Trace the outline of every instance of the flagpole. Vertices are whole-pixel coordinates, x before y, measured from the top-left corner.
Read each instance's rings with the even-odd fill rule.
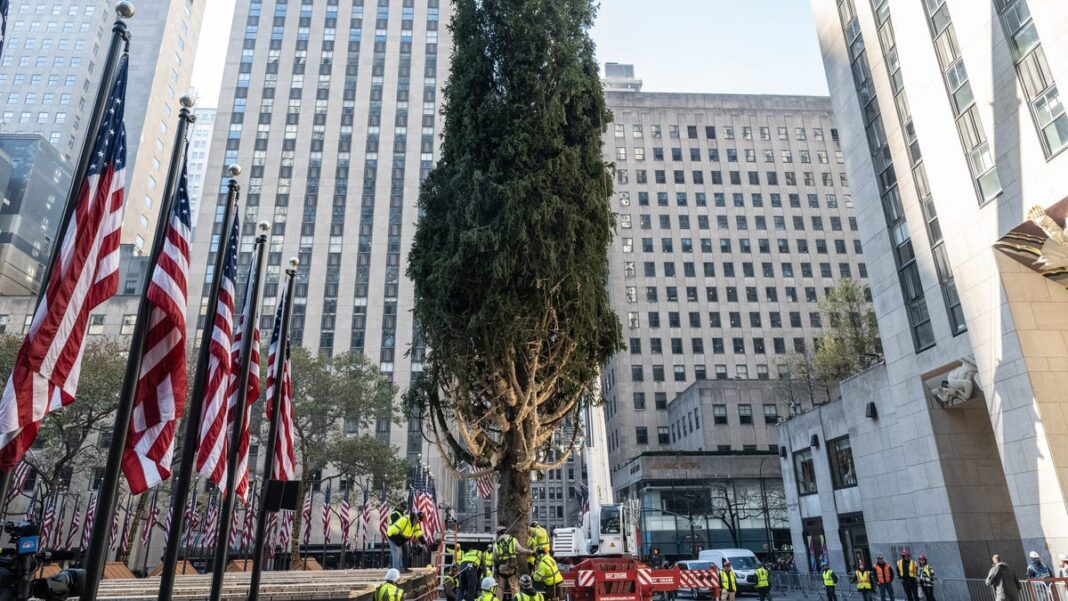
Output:
[[[247,286],[251,287],[251,293],[245,295],[246,301],[253,304],[243,309],[244,319],[240,355],[240,370],[234,408],[235,421],[231,427],[227,458],[227,467],[225,487],[222,492],[220,523],[226,525],[217,532],[209,601],[220,601],[229,552],[229,541],[234,511],[235,492],[242,435],[248,416],[247,390],[250,378],[251,360],[255,340],[254,331],[258,326],[262,284],[266,267],[267,233],[271,226],[267,221],[261,221],[258,226],[260,232],[255,241],[256,247],[255,263]]]
[[[217,250],[208,302],[209,313],[203,324],[195,379],[189,405],[185,411],[182,451],[174,484],[175,499],[171,512],[170,530],[168,534],[158,596],[159,601],[169,601],[172,596],[185,510],[198,444],[199,425],[202,419],[210,341],[214,325],[213,316],[218,302],[226,253],[227,240],[233,225],[240,188],[236,178],[241,172],[241,167],[235,164],[228,168],[229,180],[228,193]]]
[[[148,531],[145,536],[145,544],[142,550],[144,555],[143,564],[143,572],[147,577],[148,573],[147,567],[151,548],[152,536],[152,531],[155,527],[153,518],[158,515],[157,506],[159,487],[153,489],[153,497],[151,503],[150,514],[146,521],[146,528]]]
[[[143,285],[123,381],[104,472],[99,490],[100,500],[97,505],[94,527],[87,555],[86,585],[80,598],[84,601],[94,601],[106,561],[105,549],[107,545],[107,521],[114,511],[117,494],[122,472],[123,459],[148,333],[151,326],[149,322],[153,305],[147,300],[147,292],[152,281],[149,274]],[[190,96],[183,96],[180,101],[181,106],[175,141],[157,221],[152,248],[148,265],[153,266],[157,263],[165,242],[169,219],[179,182],[179,176],[185,156],[187,126],[196,119],[190,112],[194,102]]]
[[[50,254],[50,258],[42,278],[35,304],[35,311],[43,298],[61,247],[61,239],[74,213],[80,182],[84,179],[92,158],[93,142],[96,138],[103,120],[104,109],[110,93],[119,57],[128,49],[130,34],[124,19],[132,18],[134,14],[134,5],[123,0],[116,5],[117,18],[113,26],[113,35],[104,66],[98,90],[79,158],[77,169],[73,175],[71,186],[57,227]],[[5,499],[10,483],[10,476],[13,470],[0,470],[0,499]]]
[[[273,475],[275,459],[275,449],[281,412],[281,403],[285,381],[284,368],[288,353],[289,335],[296,271],[299,261],[295,258],[291,258],[286,273],[287,277],[284,301],[285,302],[275,356],[274,372],[274,385],[271,403],[272,407],[268,438],[264,447],[265,456],[264,469],[261,481],[260,501],[256,521],[256,527],[253,551],[253,564],[248,596],[248,601],[257,601],[262,571],[267,520],[266,501],[268,486]]]

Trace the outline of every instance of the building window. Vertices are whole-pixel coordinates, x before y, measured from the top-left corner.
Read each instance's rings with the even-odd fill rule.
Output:
[[[741,424],[753,424],[752,407],[750,404],[739,404],[738,406],[739,420]]]
[[[657,428],[658,442],[659,445],[670,445],[670,432],[669,428],[665,426],[662,426]]]
[[[715,404],[713,407],[713,422],[717,425],[726,425],[728,422],[726,405],[720,404]]]
[[[136,324],[136,314],[125,314],[122,319],[122,324],[120,330],[120,335],[132,335]]]
[[[857,481],[851,446],[849,438],[847,436],[832,440],[827,443],[833,484],[835,489],[857,486]]]
[[[814,466],[811,449],[805,449],[794,454],[794,463],[796,483],[799,495],[813,494],[817,492],[817,487]]]
[[[778,406],[775,404],[764,404],[763,407],[765,423],[769,424],[773,424],[778,423],[779,416],[778,413]]]
[[[637,444],[642,445],[648,445],[648,429],[645,427],[636,427],[636,440]]]
[[[87,333],[90,335],[100,335],[104,333],[104,328],[105,316],[102,314],[90,314]]]

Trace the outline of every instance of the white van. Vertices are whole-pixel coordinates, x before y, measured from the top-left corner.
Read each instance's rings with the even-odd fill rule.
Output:
[[[697,560],[714,563],[718,568],[722,568],[724,559],[730,561],[732,569],[736,574],[736,580],[739,592],[755,592],[756,579],[755,571],[760,562],[753,552],[747,549],[717,549],[713,550],[701,550]]]

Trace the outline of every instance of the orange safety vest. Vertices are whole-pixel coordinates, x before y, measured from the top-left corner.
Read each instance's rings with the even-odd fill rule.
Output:
[[[915,579],[917,576],[917,563],[910,560],[908,562],[908,566],[905,570],[903,564],[904,560],[897,560],[897,569],[899,577],[904,578]]]
[[[876,575],[876,580],[878,584],[889,584],[892,580],[892,571],[891,564],[885,563],[880,566],[877,562],[874,566],[874,570]]]

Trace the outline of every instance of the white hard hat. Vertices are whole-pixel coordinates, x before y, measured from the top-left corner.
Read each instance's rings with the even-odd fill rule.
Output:
[[[481,582],[481,590],[486,591],[492,591],[496,586],[496,580],[492,577],[484,577]]]
[[[385,579],[388,582],[392,582],[394,583],[398,581],[400,576],[400,572],[395,568],[391,568],[386,572]]]
[[[1068,554],[1061,553],[1060,555],[1059,553],[1059,560],[1062,561],[1068,561]]]
[[[1040,556],[1037,551],[1031,551],[1028,556],[1032,559],[1036,559],[1040,558]]]

